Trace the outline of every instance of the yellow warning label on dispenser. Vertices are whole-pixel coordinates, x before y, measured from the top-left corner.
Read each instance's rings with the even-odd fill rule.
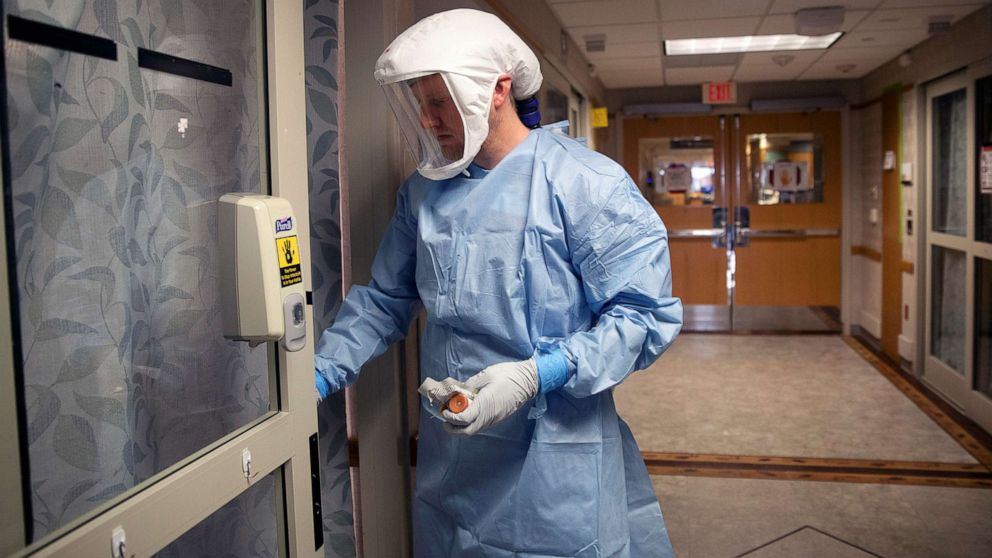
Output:
[[[303,282],[302,277],[300,257],[297,237],[295,235],[276,239],[280,270],[281,286],[285,287]]]

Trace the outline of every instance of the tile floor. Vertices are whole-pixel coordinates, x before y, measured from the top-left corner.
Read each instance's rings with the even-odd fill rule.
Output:
[[[975,463],[971,456],[837,336],[760,336],[684,335],[653,367],[632,377],[616,391],[617,410],[630,423],[643,451],[822,457]],[[670,476],[653,476],[653,481],[677,555],[681,558],[780,557],[992,557],[992,489]]]

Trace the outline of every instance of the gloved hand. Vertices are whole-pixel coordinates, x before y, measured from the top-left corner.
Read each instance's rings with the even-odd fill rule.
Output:
[[[523,361],[499,363],[488,367],[467,380],[465,384],[478,392],[465,411],[456,414],[448,410],[442,411],[442,416],[447,422],[444,426],[449,433],[459,435],[472,435],[508,417],[537,395],[539,387],[539,380],[536,361],[532,358]]]
[[[317,392],[317,398],[318,402],[324,399],[330,394],[331,386],[325,377],[315,367],[315,384]]]

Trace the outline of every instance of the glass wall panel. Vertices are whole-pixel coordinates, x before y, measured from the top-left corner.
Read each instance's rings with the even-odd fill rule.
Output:
[[[745,149],[745,158],[751,190],[746,194],[747,204],[767,205],[822,202],[824,194],[823,159],[822,142],[812,132],[791,134],[748,134]]]
[[[966,235],[967,159],[968,144],[967,140],[966,89],[961,89],[932,99],[932,191],[933,231],[961,236]]]
[[[714,176],[715,172],[714,139],[708,136],[694,136],[690,137],[676,137],[648,138],[640,140],[640,170],[637,182],[653,203],[659,205],[711,205],[714,200]]]
[[[210,557],[267,558],[281,555],[278,548],[278,526],[277,517],[283,512],[276,496],[276,477],[273,473],[263,478],[154,555],[157,558],[206,558]]]
[[[268,349],[224,340],[220,323],[216,200],[225,191],[263,191],[265,122],[259,116],[261,36],[260,2],[251,0],[112,2],[7,1],[6,13],[115,41],[117,60],[108,60],[5,38],[8,135],[13,240],[16,248],[16,287],[26,405],[34,534],[36,539],[270,411]],[[222,85],[138,67],[139,46],[230,71],[233,85]]]
[[[976,257],[975,264],[975,280],[974,375],[974,389],[983,393],[987,396],[992,397],[992,261]]]
[[[964,374],[965,336],[966,257],[963,252],[933,245],[932,262],[932,278],[931,354],[959,373]]]
[[[976,159],[978,163],[978,169],[976,183],[976,227],[975,236],[977,240],[985,242],[992,242],[992,75],[976,81]]]

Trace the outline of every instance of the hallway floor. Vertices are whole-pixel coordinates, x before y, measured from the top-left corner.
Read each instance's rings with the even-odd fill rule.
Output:
[[[992,557],[992,475],[986,467],[992,461],[973,438],[952,429],[960,443],[839,335],[770,336],[685,334],[652,368],[632,376],[615,391],[618,411],[630,425],[646,458],[678,557],[936,557]]]

